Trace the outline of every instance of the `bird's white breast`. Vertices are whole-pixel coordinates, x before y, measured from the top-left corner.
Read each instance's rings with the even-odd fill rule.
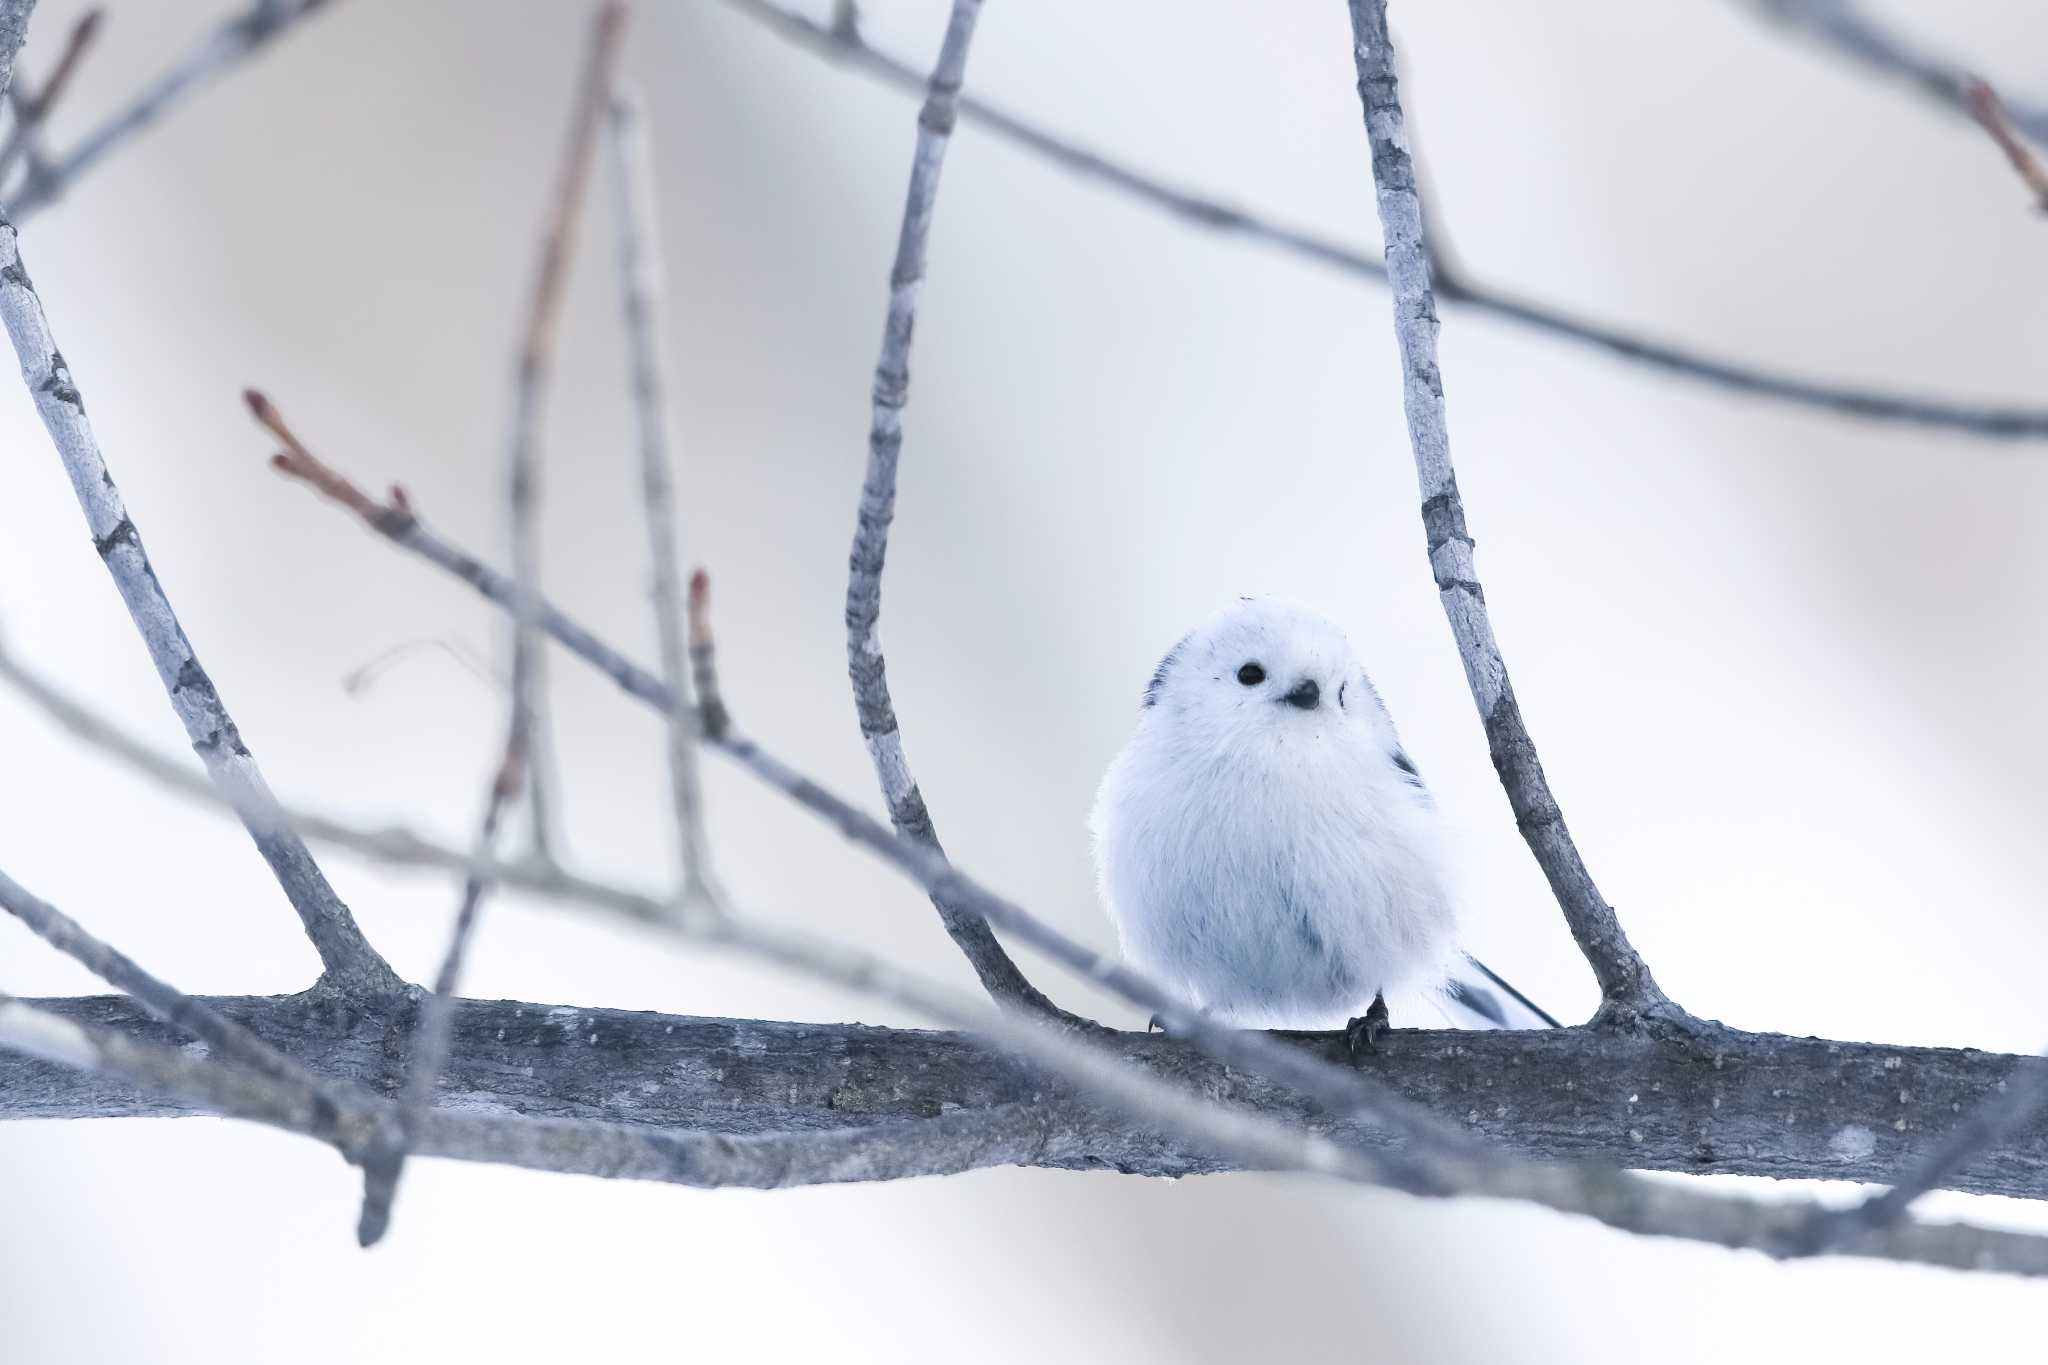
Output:
[[[1298,726],[1220,742],[1149,714],[1104,777],[1092,819],[1099,881],[1130,964],[1220,1019],[1248,1027],[1332,1028],[1363,1012],[1376,993],[1440,971],[1453,942],[1454,916],[1433,810],[1425,793],[1394,762],[1385,735],[1333,715],[1326,726]]]

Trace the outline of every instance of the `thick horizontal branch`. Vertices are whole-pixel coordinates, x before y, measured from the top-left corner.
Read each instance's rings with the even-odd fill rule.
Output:
[[[1397,1031],[1367,1068],[1399,1093],[1521,1155],[1669,1171],[1887,1183],[1926,1157],[1967,1112],[2041,1060],[1971,1050],[1907,1048],[1751,1033],[1709,1025],[1696,1037],[1656,1039],[1585,1028],[1523,1032]],[[1116,1121],[1062,1087],[964,1034],[867,1026],[719,1019],[466,999],[455,1009],[453,1047],[435,1097],[440,1109],[627,1123],[667,1130],[763,1136],[896,1122],[1026,1102],[1052,1117],[1028,1164],[1180,1177],[1224,1168],[1202,1149]],[[313,1071],[388,1092],[393,1084],[387,1020],[326,991],[286,997],[210,997],[203,1000]],[[1224,1100],[1370,1142],[1371,1129],[1328,1124],[1318,1108],[1286,1088],[1211,1060],[1183,1041],[1136,1033],[1113,1035],[1120,1055],[1159,1076]],[[176,1103],[17,1056],[0,1055],[0,1118],[160,1117],[188,1112]],[[2048,1124],[2037,1120],[1951,1177],[1945,1187],[1981,1194],[2048,1199]],[[32,1002],[68,1017],[170,1045],[185,1040],[121,996]],[[1306,1050],[1335,1062],[1346,1055],[1341,1035],[1294,1035]]]

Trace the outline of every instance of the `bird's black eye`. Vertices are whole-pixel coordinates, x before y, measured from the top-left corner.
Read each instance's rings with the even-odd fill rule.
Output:
[[[1256,662],[1247,662],[1241,666],[1236,675],[1239,682],[1243,685],[1249,687],[1256,686],[1265,680],[1266,674],[1261,665]]]
[[[1337,700],[1341,710],[1345,704],[1345,694],[1348,686],[1348,682],[1344,683],[1340,683],[1340,687]]]

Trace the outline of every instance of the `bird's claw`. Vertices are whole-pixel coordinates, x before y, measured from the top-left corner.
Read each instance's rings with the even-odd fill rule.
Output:
[[[1382,995],[1377,994],[1364,1015],[1350,1020],[1344,1030],[1348,1051],[1355,1064],[1365,1056],[1378,1054],[1380,1041],[1390,1030],[1390,1015]]]

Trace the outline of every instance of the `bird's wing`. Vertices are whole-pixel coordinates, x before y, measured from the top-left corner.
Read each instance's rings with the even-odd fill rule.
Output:
[[[1441,990],[1445,1013],[1455,1025],[1480,1029],[1533,1029],[1562,1027],[1556,1019],[1479,960],[1467,954],[1460,954]]]

